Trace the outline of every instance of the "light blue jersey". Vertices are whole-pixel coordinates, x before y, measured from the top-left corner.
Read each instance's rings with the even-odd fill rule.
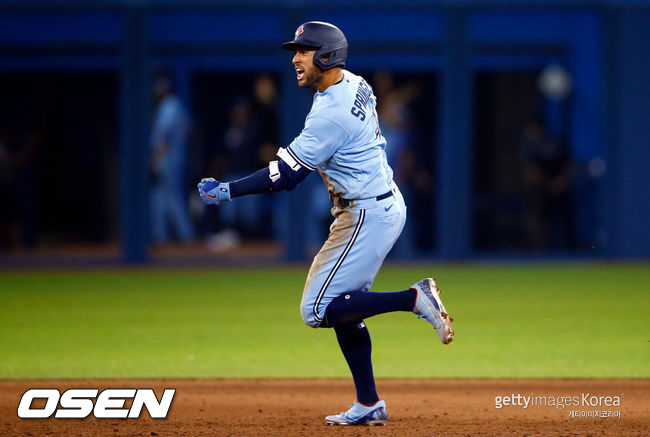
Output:
[[[336,204],[338,199],[358,200],[372,198],[390,191],[392,187],[392,171],[388,164],[385,151],[386,142],[380,131],[376,109],[376,99],[371,88],[363,78],[343,69],[343,81],[329,87],[323,92],[315,92],[312,107],[306,119],[305,127],[289,146],[289,152],[301,164],[311,170],[318,169],[326,184],[332,201]]]
[[[189,120],[189,115],[178,97],[170,93],[161,101],[156,111],[151,137],[151,146],[153,151],[164,146],[168,149],[159,161],[155,161],[153,170],[156,176],[156,181],[152,186],[150,199],[151,203],[151,229],[153,241],[161,244],[169,239],[169,227],[173,228],[179,240],[184,241],[191,241],[194,237],[192,226],[186,205],[183,181]]]
[[[166,144],[169,148],[168,152],[159,170],[165,177],[175,172],[181,172],[185,164],[186,144],[188,133],[189,118],[187,112],[179,98],[174,95],[167,95],[160,103],[156,112],[151,137],[151,148],[160,147],[161,144]]]
[[[313,261],[303,292],[301,304],[301,315],[306,324],[313,327],[321,326],[328,303],[345,292],[369,289],[384,259],[400,234],[406,219],[406,209],[402,195],[392,180],[392,171],[388,164],[385,151],[386,141],[380,132],[376,108],[376,99],[371,88],[363,78],[343,69],[343,80],[314,95],[314,101],[303,130],[287,149],[281,149],[278,155],[294,169],[295,162],[311,170],[318,169],[325,182],[334,205],[332,212],[335,219],[330,228],[329,237]]]

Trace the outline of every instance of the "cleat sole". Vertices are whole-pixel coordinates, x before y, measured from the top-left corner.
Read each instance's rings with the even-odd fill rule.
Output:
[[[444,325],[442,332],[438,332],[440,341],[444,344],[448,344],[452,341],[455,334],[452,328],[452,323],[454,319],[450,317],[441,301],[439,297],[442,291],[436,284],[435,279],[431,278],[428,278],[421,281],[417,284],[425,295],[429,296],[433,302],[435,307],[440,311],[441,319]]]

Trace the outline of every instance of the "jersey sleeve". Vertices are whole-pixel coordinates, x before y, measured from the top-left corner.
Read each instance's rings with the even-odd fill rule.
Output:
[[[314,170],[321,164],[329,159],[348,138],[348,134],[346,130],[335,122],[323,117],[315,116],[307,118],[305,126],[299,136],[289,145],[288,150],[299,163],[310,170]]]

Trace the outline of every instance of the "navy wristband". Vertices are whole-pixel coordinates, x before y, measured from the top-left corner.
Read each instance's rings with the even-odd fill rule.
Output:
[[[230,182],[230,192],[231,198],[238,197],[249,194],[256,194],[268,192],[272,190],[273,183],[269,177],[269,168],[265,167],[247,176],[236,181]]]

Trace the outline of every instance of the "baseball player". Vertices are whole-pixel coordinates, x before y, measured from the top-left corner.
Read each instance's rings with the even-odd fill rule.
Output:
[[[377,394],[371,360],[371,341],[364,319],[379,314],[396,311],[411,311],[433,325],[443,345],[451,342],[454,334],[449,316],[439,297],[440,291],[432,278],[425,278],[405,290],[394,292],[368,292],[385,257],[399,236],[406,220],[406,209],[402,195],[392,179],[392,171],[387,162],[385,150],[386,142],[380,131],[376,109],[376,99],[371,88],[363,78],[343,69],[348,51],[347,41],[341,30],[329,23],[313,21],[299,26],[292,41],[283,44],[281,48],[294,52],[292,63],[295,69],[299,86],[316,88],[313,104],[301,133],[286,147],[278,149],[276,160],[270,162],[268,166],[242,179],[224,183],[211,178],[203,179],[197,186],[204,203],[218,205],[240,196],[271,191],[291,190],[313,172],[318,171],[326,184],[333,206],[332,211],[334,218],[328,239],[313,260],[305,285],[300,308],[303,320],[310,327],[334,328],[341,349],[351,371],[356,389],[356,400],[347,412],[326,417],[326,423],[333,425],[384,425],[388,419],[386,404]]]

